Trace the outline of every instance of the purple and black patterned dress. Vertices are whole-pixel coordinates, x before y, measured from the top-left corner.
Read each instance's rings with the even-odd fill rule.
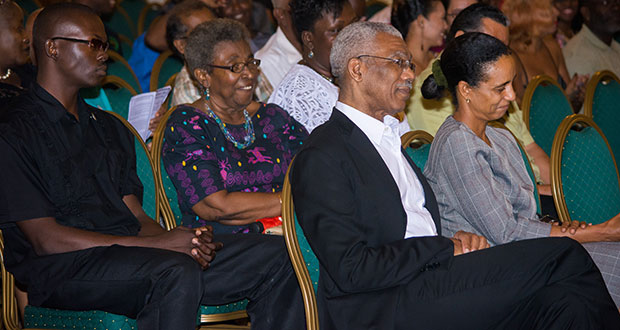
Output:
[[[227,139],[215,120],[200,110],[187,105],[179,106],[169,118],[165,132],[162,153],[164,166],[177,191],[179,205],[182,213],[182,226],[197,227],[204,225],[212,225],[215,233],[235,233],[247,231],[247,226],[230,226],[202,219],[195,214],[191,208],[200,201],[211,194],[221,190],[232,192],[276,192],[281,190],[287,169],[294,155],[300,148],[308,134],[305,128],[278,106],[274,104],[262,104],[259,109],[251,118],[255,134],[255,142],[244,149],[238,149]],[[237,141],[243,141],[246,132],[243,125],[227,125],[227,129]]]

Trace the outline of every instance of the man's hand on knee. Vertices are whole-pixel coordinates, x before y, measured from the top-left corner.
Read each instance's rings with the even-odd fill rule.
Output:
[[[488,242],[485,237],[471,233],[462,231],[458,231],[451,240],[452,240],[454,244],[454,255],[456,256],[461,254],[483,249],[487,248],[490,246]]]

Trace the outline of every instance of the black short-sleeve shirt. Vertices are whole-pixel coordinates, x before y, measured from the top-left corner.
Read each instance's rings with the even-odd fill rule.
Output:
[[[78,120],[72,115],[51,95],[39,85],[34,84],[27,94],[17,97],[0,116],[0,224],[5,242],[5,265],[18,281],[28,287],[29,297],[35,303],[44,301],[49,291],[79,267],[80,251],[42,257],[37,256],[16,223],[34,218],[51,217],[61,225],[112,235],[137,235],[140,229],[139,222],[123,202],[123,196],[133,194],[142,199],[142,186],[136,174],[135,156],[133,135],[112,115],[87,105],[81,98],[78,102]]]

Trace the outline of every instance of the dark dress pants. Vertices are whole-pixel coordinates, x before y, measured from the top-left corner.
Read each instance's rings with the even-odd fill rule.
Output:
[[[85,250],[85,262],[74,275],[57,288],[43,306],[71,310],[100,310],[137,318],[138,328],[146,330],[164,330],[195,329],[199,304],[217,305],[227,303],[246,298],[250,299],[247,310],[252,322],[252,329],[300,329],[304,327],[303,303],[295,275],[291,266],[282,237],[254,234],[242,235],[220,235],[214,239],[224,242],[224,247],[219,251],[209,269],[202,271],[197,263],[189,256],[179,253],[157,249],[119,246],[103,247]]]
[[[620,316],[607,290],[597,267],[580,244],[568,238],[546,238],[516,242],[462,255],[454,258],[448,269],[427,270],[400,291],[397,329],[598,329],[620,329]]]

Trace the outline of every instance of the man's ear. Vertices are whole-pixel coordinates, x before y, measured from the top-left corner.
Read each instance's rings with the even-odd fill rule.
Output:
[[[355,81],[357,82],[361,82],[363,80],[363,76],[364,70],[362,66],[362,61],[358,58],[353,58],[348,61],[346,73]]]
[[[199,84],[205,88],[209,88],[210,86],[211,75],[204,69],[198,68],[193,71],[193,75],[195,79]]]
[[[46,55],[54,60],[56,60],[58,56],[58,50],[56,44],[53,40],[50,39],[45,42],[45,46],[44,47]]]
[[[174,46],[180,54],[184,55],[185,53],[186,39],[176,39],[172,41]]]

